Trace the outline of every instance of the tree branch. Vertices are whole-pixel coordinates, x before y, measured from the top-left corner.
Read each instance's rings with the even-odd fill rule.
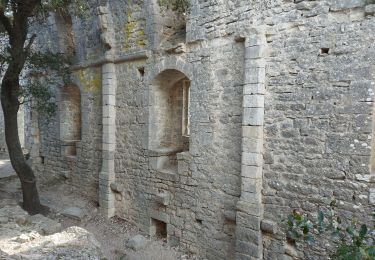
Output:
[[[8,34],[9,35],[11,34],[12,30],[12,26],[10,21],[8,17],[6,17],[4,13],[5,11],[5,9],[4,8],[0,8],[0,22],[4,27]]]

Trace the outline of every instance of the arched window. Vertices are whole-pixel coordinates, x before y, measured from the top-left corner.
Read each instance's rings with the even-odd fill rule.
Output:
[[[155,78],[150,87],[150,102],[149,135],[149,147],[151,152],[151,156],[155,159],[152,167],[157,170],[169,168],[175,171],[177,164],[176,154],[185,151],[189,150],[190,124],[189,105],[190,107],[190,81],[185,74],[177,70],[170,69],[162,72]]]

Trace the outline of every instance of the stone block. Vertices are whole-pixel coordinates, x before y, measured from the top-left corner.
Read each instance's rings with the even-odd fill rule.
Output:
[[[102,101],[103,99],[103,105],[110,105],[115,106],[116,104],[116,99],[115,95],[103,95]]]
[[[169,222],[170,224],[170,217],[167,213],[160,211],[152,209],[149,209],[149,216],[154,219],[161,221],[168,224]]]
[[[242,163],[243,165],[256,166],[262,166],[263,164],[263,159],[262,154],[254,153],[243,152],[242,155]]]
[[[156,202],[161,204],[165,206],[169,205],[170,201],[170,194],[167,192],[161,192],[163,193],[159,193],[155,196],[155,200]]]
[[[262,153],[263,149],[263,139],[247,138],[242,138],[242,150],[243,152],[258,153]]]
[[[240,179],[242,180],[241,188],[241,192],[256,193],[260,194],[260,193],[262,189],[262,183],[261,179],[245,178]]]
[[[264,108],[264,96],[262,95],[244,95],[243,98],[243,107],[248,108]]]
[[[139,234],[131,238],[127,241],[127,247],[128,247],[136,251],[143,249],[147,245],[147,241],[145,237]]]
[[[241,175],[243,178],[247,178],[260,179],[263,177],[263,168],[258,166],[241,165]]]
[[[264,34],[256,34],[258,35],[253,35],[249,37],[246,38],[245,45],[246,48],[257,46],[262,46],[266,44],[266,38]]]
[[[263,68],[267,67],[266,66],[266,60],[264,59],[246,59],[245,62],[245,69]]]
[[[246,227],[256,231],[259,231],[260,229],[260,217],[251,215],[248,214],[240,211],[238,211],[236,217],[236,222],[238,227]]]
[[[264,218],[261,222],[261,230],[264,232],[271,234],[276,234],[277,232],[277,224],[274,222],[270,220],[266,220]]]
[[[261,245],[262,242],[261,237],[261,233],[260,231],[256,231],[245,227],[237,227],[236,230],[236,239],[246,242],[254,244],[258,246]]]
[[[113,181],[110,185],[110,187],[113,192],[120,193],[124,190],[124,188],[121,184],[114,182]]]
[[[365,5],[365,0],[328,0],[328,2],[330,5],[330,10],[334,11],[338,11],[348,9],[357,7],[361,7]]]
[[[244,108],[243,121],[243,125],[258,126],[262,126],[264,122],[264,109],[262,108]]]
[[[263,137],[264,131],[262,126],[242,126],[242,136],[246,138],[263,139]]]
[[[251,46],[245,49],[245,59],[257,59],[262,58],[266,56],[266,51],[267,49],[265,45],[254,45],[256,46]]]
[[[371,205],[375,205],[375,188],[371,188],[369,192],[369,202]]]
[[[258,245],[254,244],[256,243],[251,243],[244,241],[237,240],[236,243],[236,252],[240,253],[254,257],[261,259],[262,251],[262,246]]]
[[[245,84],[252,84],[265,83],[266,76],[265,72],[265,68],[250,68],[245,70],[245,74],[244,81]]]
[[[223,212],[225,219],[226,219],[230,221],[231,221],[235,222],[236,220],[236,211],[232,210],[226,210],[228,211],[224,211],[224,214]]]
[[[365,8],[365,14],[368,15],[374,15],[375,13],[375,4],[369,4],[371,5],[367,5]]]
[[[255,200],[253,201],[245,201],[243,200],[247,199],[242,196],[244,194],[241,194],[241,199],[237,204],[237,208],[238,212],[242,212],[247,214],[250,216],[255,216],[260,218],[262,216],[263,212],[263,208],[259,194],[251,193],[247,193],[249,196],[248,200]]]
[[[110,105],[103,105],[103,116],[112,116],[116,114],[116,110],[114,106]]]
[[[103,143],[102,146],[102,150],[105,151],[115,151],[116,147],[116,143],[114,142],[112,143]]]
[[[85,215],[85,213],[81,208],[77,207],[68,207],[70,208],[66,208],[61,214],[68,217],[81,221]]]

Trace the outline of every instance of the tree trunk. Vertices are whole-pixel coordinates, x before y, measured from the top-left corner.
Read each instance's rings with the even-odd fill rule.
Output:
[[[11,163],[18,176],[20,180],[22,189],[23,197],[23,208],[30,214],[35,214],[40,213],[43,208],[40,203],[39,197],[36,185],[36,179],[34,174],[31,168],[27,163],[24,156],[19,139],[18,130],[17,114],[19,109],[18,99],[16,104],[13,98],[9,98],[12,100],[6,100],[6,96],[7,90],[2,91],[1,100],[3,110],[5,127],[5,136]],[[6,82],[3,82],[2,90],[7,89]]]
[[[27,163],[23,154],[18,134],[18,128],[17,115],[20,103],[19,102],[20,87],[19,80],[32,44],[35,36],[31,37],[27,46],[25,44],[28,32],[28,19],[33,13],[37,5],[41,3],[41,0],[30,0],[26,1],[12,1],[11,7],[13,15],[11,19],[6,16],[4,8],[0,8],[0,22],[4,27],[9,37],[9,52],[11,56],[7,69],[1,83],[1,104],[3,109],[5,128],[5,137],[10,158],[13,168],[16,172],[20,180],[23,194],[23,207],[29,214],[36,214],[41,212],[45,209],[40,203],[39,197],[36,185],[36,179],[32,169]]]

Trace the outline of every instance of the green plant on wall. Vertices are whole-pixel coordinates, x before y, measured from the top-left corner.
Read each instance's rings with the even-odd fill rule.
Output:
[[[334,251],[331,255],[331,259],[342,260],[375,260],[375,209],[373,213],[374,223],[372,227],[370,227],[365,224],[359,224],[354,216],[350,221],[344,221],[335,211],[336,205],[336,201],[332,201],[328,209],[319,211],[315,219],[308,218],[306,214],[301,213],[296,210],[289,214],[286,221],[287,233],[287,238],[296,242],[305,242],[309,245],[311,245],[317,241],[322,240],[324,235],[329,235],[332,239],[335,245]]]
[[[189,1],[187,0],[158,0],[158,4],[162,7],[164,7],[171,10],[176,11],[180,13],[184,13],[187,12],[189,5]]]

